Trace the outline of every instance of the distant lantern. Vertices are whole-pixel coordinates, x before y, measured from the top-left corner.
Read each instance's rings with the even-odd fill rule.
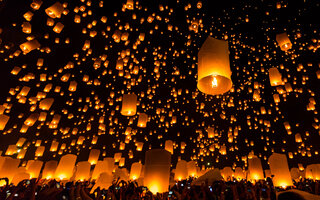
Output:
[[[41,1],[43,0],[33,0],[33,1],[30,6],[31,6],[32,9],[37,10],[39,9],[43,2]]]
[[[175,172],[174,180],[178,181],[185,180],[188,176],[187,162],[184,160],[179,160],[177,163],[176,167]]]
[[[135,180],[139,179],[142,169],[142,164],[138,162],[136,162],[131,165],[130,176],[130,180]]]
[[[63,30],[64,26],[61,22],[59,22],[54,26],[53,30],[54,32],[59,33]]]
[[[55,174],[55,178],[57,179],[64,180],[68,180],[72,177],[74,168],[76,162],[77,156],[72,154],[68,154],[63,156],[62,156],[57,167]]]
[[[264,179],[263,169],[262,167],[261,160],[256,156],[252,156],[252,158],[250,159],[248,159],[248,167],[250,180],[254,180],[256,181],[262,179]]]
[[[138,122],[137,126],[143,128],[145,128],[147,124],[148,119],[148,115],[144,113],[140,113],[139,115]]]
[[[54,160],[52,160],[47,162],[46,161],[44,168],[42,172],[42,179],[50,179],[54,178],[54,175],[58,165],[58,162]]]
[[[286,51],[292,48],[292,44],[287,34],[288,33],[280,33],[282,34],[277,34],[276,36],[276,40],[278,44],[278,45],[282,51]]]
[[[75,181],[80,181],[89,180],[90,178],[90,172],[91,164],[87,161],[82,161],[77,163],[77,166],[75,174]]]
[[[215,39],[211,37],[208,37],[202,46],[198,54],[198,82],[197,86],[200,91],[207,94],[214,95],[218,95],[227,92],[231,89],[232,85],[230,65],[229,57],[228,42],[226,41]]]
[[[62,13],[63,13],[64,7],[63,9],[63,5],[59,2],[57,2],[45,10],[46,13],[49,17],[54,18],[60,18]]]
[[[301,133],[297,133],[296,135],[295,133],[295,142],[297,143],[301,143],[302,142],[302,138],[300,134]]]
[[[305,170],[306,172],[305,177],[309,179],[318,180],[320,180],[320,164],[310,164],[312,165],[308,165]]]
[[[137,96],[134,94],[124,94],[123,96],[122,103],[121,114],[125,116],[132,116],[136,114],[137,104]]]
[[[43,155],[43,154],[45,150],[45,146],[38,146],[35,152],[35,156],[38,157],[44,156]]]
[[[40,43],[36,40],[30,40],[32,41],[28,41],[20,45],[20,49],[24,52],[22,53],[29,53],[29,52],[38,48],[40,48]]]
[[[127,0],[126,7],[127,9],[132,10],[133,10],[134,6],[134,4],[133,0]]]
[[[39,108],[42,110],[49,110],[52,105],[54,101],[54,98],[47,98],[42,100],[41,100],[39,104]]]
[[[100,152],[100,150],[96,149],[91,149],[88,160],[88,162],[92,165],[96,164],[99,158]]]
[[[158,193],[163,193],[168,191],[169,185],[170,174],[171,156],[170,152],[167,151],[162,149],[153,149],[146,152],[145,159],[144,183],[145,186],[149,188],[149,189],[153,194]]]
[[[273,86],[283,85],[282,76],[281,74],[276,67],[272,67],[274,68],[270,68],[269,71],[269,75],[270,85]]]
[[[285,187],[294,185],[292,183],[292,181],[291,176],[288,165],[287,159],[285,154],[282,154],[274,153],[269,157],[268,161],[270,166],[271,174],[274,176],[273,179],[274,186],[279,187]]]

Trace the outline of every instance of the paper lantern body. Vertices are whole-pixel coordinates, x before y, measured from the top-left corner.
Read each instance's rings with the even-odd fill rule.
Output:
[[[270,167],[271,174],[274,175],[273,182],[275,187],[284,187],[291,186],[293,185],[289,169],[286,155],[284,154],[273,153],[269,158],[268,160]]]
[[[0,117],[0,130],[4,130],[5,127],[10,117],[6,115],[1,114]]]
[[[100,152],[100,150],[96,149],[91,149],[88,160],[89,164],[90,162],[92,166],[93,165],[96,164],[99,158]]]
[[[170,174],[171,156],[170,152],[167,151],[162,149],[154,149],[146,151],[145,162],[144,181],[144,185],[154,194],[158,192],[161,193],[166,192],[168,191]]]
[[[142,169],[142,164],[138,162],[136,162],[131,165],[130,176],[130,180],[137,180],[140,176]]]
[[[100,174],[103,173],[107,173],[111,175],[114,167],[114,159],[112,158],[106,158],[102,161],[98,161],[93,171],[92,175],[92,179],[98,179]]]
[[[35,155],[37,157],[41,157],[43,154],[45,150],[45,146],[38,146],[36,150]]]
[[[254,156],[253,155],[251,159],[248,159],[248,163],[249,177],[250,180],[259,180],[264,178],[263,170],[262,166],[261,161],[258,157]]]
[[[197,86],[200,91],[206,94],[215,95],[222,94],[230,90],[232,86],[230,64],[229,57],[228,42],[226,41],[215,39],[211,37],[208,37],[202,46],[198,54],[198,82]]]
[[[280,72],[279,72],[277,68],[273,67],[274,68],[270,68],[269,71],[269,75],[270,85],[273,86],[283,85],[282,76]]]
[[[19,159],[15,159],[8,157],[6,157],[2,166],[0,170],[0,177],[7,177],[9,179],[9,183],[11,182],[14,176],[15,175],[19,165],[20,164],[20,160]]]
[[[300,172],[298,168],[291,168],[290,170],[291,178],[295,180],[298,180],[300,176]]]
[[[234,174],[233,169],[232,171],[231,167],[224,167],[221,171],[221,175],[222,175],[225,181],[232,180],[232,178]]]
[[[305,176],[307,178],[315,180],[320,180],[320,164],[310,164],[312,165],[308,165],[305,170],[306,173]]]
[[[125,116],[132,116],[136,114],[137,104],[137,96],[134,94],[124,94],[123,96],[122,103],[121,114]]]
[[[138,122],[137,126],[143,128],[145,128],[147,124],[148,119],[148,115],[144,113],[140,113],[139,115]]]
[[[112,184],[113,178],[111,174],[104,172],[102,173],[101,173],[97,179],[96,183],[93,188],[92,188],[90,193],[93,193],[96,188],[100,187],[101,191],[102,189],[106,189],[107,190]]]
[[[282,34],[277,34],[276,36],[276,40],[279,46],[282,51],[286,51],[292,48],[292,44],[287,34],[288,33],[280,33]]]
[[[55,173],[55,178],[59,180],[69,180],[73,175],[75,165],[77,158],[77,156],[72,154],[68,154],[63,156],[62,156],[60,160],[56,170]]]
[[[54,101],[54,99],[52,98],[48,98],[41,100],[39,104],[39,108],[42,110],[49,110],[52,105]]]
[[[169,151],[172,155],[173,153],[173,144],[172,140],[166,140],[165,145],[165,150]]]
[[[42,178],[45,179],[50,179],[54,178],[55,172],[57,168],[58,164],[58,162],[54,160],[52,160],[47,162],[46,161],[44,168],[42,172]]]
[[[90,170],[91,166],[90,162],[86,161],[80,161],[82,162],[78,162],[75,175],[75,181],[80,181],[89,180],[90,178]]]
[[[187,163],[185,160],[179,160],[177,163],[175,171],[175,174],[174,179],[180,181],[185,179],[188,178],[188,174]]]
[[[29,53],[29,52],[38,48],[40,48],[40,43],[36,40],[30,40],[32,41],[28,41],[20,45],[20,49],[24,52],[22,53]]]
[[[30,179],[30,177],[29,173],[25,172],[18,172],[20,173],[16,173],[13,178],[11,183],[14,185],[17,185],[22,181],[26,179]]]
[[[49,17],[54,18],[60,18],[62,13],[63,13],[64,7],[63,9],[63,5],[59,2],[57,2],[45,10],[46,13]]]
[[[42,161],[34,160],[29,160],[26,168],[27,169],[27,173],[29,173],[31,179],[32,178],[38,178],[43,165],[43,162]],[[30,161],[30,165],[29,163]]]
[[[190,177],[196,177],[197,175],[197,169],[195,161],[190,161],[187,163],[188,175]]]
[[[240,167],[236,167],[235,171],[234,176],[236,179],[241,180],[246,178],[244,170]]]

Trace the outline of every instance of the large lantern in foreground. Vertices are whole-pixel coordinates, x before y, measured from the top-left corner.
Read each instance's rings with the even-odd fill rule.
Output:
[[[55,177],[56,179],[65,180],[69,180],[73,175],[75,165],[77,157],[77,156],[72,154],[69,154],[62,156],[55,172]]]
[[[136,162],[131,165],[130,176],[130,180],[135,180],[139,178],[141,174],[142,168],[142,164],[138,162]]]
[[[249,175],[250,178],[248,179],[255,180],[259,180],[264,178],[263,170],[262,166],[261,161],[257,156],[254,156],[250,159],[248,159],[248,169],[250,174]]]
[[[277,34],[276,36],[276,40],[279,46],[282,51],[286,51],[292,48],[292,44],[287,34],[288,33],[280,33],[282,34]]]
[[[53,178],[58,164],[58,162],[54,160],[53,160],[46,162],[44,168],[42,172],[42,179],[49,179]]]
[[[132,116],[136,114],[137,104],[137,96],[134,94],[124,94],[123,96],[122,103],[121,114],[125,116]]]
[[[208,37],[202,46],[198,54],[198,82],[197,86],[200,91],[207,94],[212,95],[217,95],[222,94],[230,90],[232,86],[231,74],[229,58],[228,42],[226,41],[215,39],[211,37]]]
[[[286,155],[284,154],[273,153],[269,158],[268,160],[269,162],[271,172],[274,176],[273,180],[274,186],[279,187],[281,186],[282,187],[292,186],[293,185],[292,181],[291,176],[288,165]]]
[[[150,191],[155,194],[156,193],[162,193],[168,191],[170,174],[171,156],[170,152],[167,151],[163,149],[154,149],[146,152],[145,161],[144,181],[144,185],[149,188]]]
[[[174,179],[180,181],[186,179],[188,176],[187,162],[184,160],[179,160],[177,163],[175,171],[175,175]]]

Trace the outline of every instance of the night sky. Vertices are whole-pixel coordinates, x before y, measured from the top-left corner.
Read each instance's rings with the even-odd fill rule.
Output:
[[[174,165],[179,158],[186,160],[196,160],[199,166],[205,165],[212,167],[234,166],[247,167],[242,158],[252,152],[261,158],[263,165],[267,168],[267,158],[274,152],[287,154],[293,153],[293,159],[288,159],[289,167],[296,167],[298,163],[307,164],[319,163],[320,139],[319,123],[320,67],[320,4],[318,0],[272,1],[265,0],[225,1],[216,4],[211,1],[180,0],[159,0],[135,1],[134,10],[125,9],[126,1],[82,1],[78,0],[61,2],[65,7],[61,18],[55,18],[53,26],[47,26],[48,16],[44,10],[58,1],[45,0],[38,11],[30,8],[31,0],[1,0],[0,5],[0,25],[1,31],[0,58],[1,104],[5,109],[4,114],[11,117],[0,135],[0,149],[5,153],[8,145],[14,145],[21,136],[27,139],[23,146],[27,151],[23,160],[34,159],[36,140],[41,140],[46,149],[43,156],[37,159],[45,161],[56,160],[67,153],[78,154],[78,161],[87,160],[90,149],[101,149],[100,158],[113,157],[114,153],[121,152],[128,168],[132,162],[144,161],[145,150],[163,147],[166,140],[173,140],[176,148],[172,157]],[[229,45],[233,87],[229,92],[217,96],[207,95],[197,90],[197,58],[199,49],[208,36],[228,41]],[[131,117],[121,115],[122,94],[135,93],[138,97],[137,114]],[[292,91],[286,91],[285,86],[270,86],[268,70],[273,67],[278,68],[284,82],[291,84]],[[20,131],[25,121],[32,113],[46,112],[47,116],[44,122],[38,121],[24,133]],[[20,44],[26,42],[28,37],[36,39],[42,46],[26,54],[18,53]],[[276,41],[276,34],[287,32],[293,48],[285,52],[281,50]],[[23,15],[29,11],[33,13],[31,23],[32,29],[31,34],[23,33],[21,26],[26,20]],[[46,98],[54,98],[54,102],[49,111],[42,111],[39,107],[39,101]],[[146,113],[149,119],[146,128],[137,127],[139,113]],[[24,103],[19,102],[18,95],[24,86],[31,88]],[[116,31],[129,33],[128,39],[117,42],[113,36]],[[56,129],[48,128],[54,115],[62,116]],[[118,59],[123,59],[127,61],[122,71],[115,68]],[[59,22],[65,25],[61,33],[54,32],[52,28]],[[59,142],[58,152],[49,151],[53,139]],[[208,138],[207,131],[208,127],[213,127],[216,133],[215,138]],[[83,135],[85,139],[82,145],[70,145],[76,139]],[[144,142],[143,151],[136,151],[135,142]],[[68,90],[71,81],[77,82],[77,89],[73,92]],[[221,155],[218,148],[224,144],[227,148],[227,155]],[[315,109],[307,110],[311,97],[315,100]],[[260,100],[253,99],[254,90],[260,90]],[[37,99],[35,104],[30,103],[33,98],[39,96],[41,91],[45,97]],[[10,73],[15,67],[22,68],[16,76]],[[275,103],[273,94],[279,94],[280,103]],[[303,142],[296,142],[295,134],[300,134]],[[36,66],[39,58],[44,59],[43,66]],[[285,129],[284,122],[290,123],[291,132]],[[52,83],[52,89],[44,93],[44,88]],[[81,17],[81,23],[74,23],[75,16]],[[189,29],[193,22],[197,22],[197,29]],[[84,49],[85,41],[90,41],[90,48]],[[126,142],[125,149],[119,151],[119,145]],[[181,141],[187,145],[181,154]],[[132,129],[130,135],[124,135],[128,127]],[[46,80],[40,80],[40,74],[46,74]],[[98,137],[97,145],[91,142],[94,137]],[[261,114],[261,106],[267,110],[266,114]],[[104,15],[107,19],[106,24],[100,20]],[[144,40],[138,39],[141,33],[145,34]],[[95,66],[96,60],[100,60],[100,67]],[[54,92],[57,86],[61,87],[60,92]],[[88,81],[82,80],[85,75],[89,77]],[[63,81],[62,77],[69,76],[68,80]],[[171,122],[176,116],[176,123]],[[59,148],[64,144],[66,149]]]

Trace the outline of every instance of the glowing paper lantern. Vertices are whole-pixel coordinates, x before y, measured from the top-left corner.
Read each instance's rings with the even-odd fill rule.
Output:
[[[281,186],[282,187],[292,186],[293,185],[287,161],[286,155],[284,154],[273,153],[269,158],[268,160],[270,167],[271,172],[274,176],[273,180],[274,186],[279,187]]]
[[[191,177],[196,177],[197,175],[197,171],[196,162],[194,161],[189,161],[187,164],[188,176]]]
[[[235,171],[234,176],[236,179],[241,180],[246,178],[245,173],[245,171],[240,167],[236,167]]]
[[[41,100],[39,104],[39,108],[42,110],[46,110],[48,111],[52,105],[54,101],[54,99],[52,98],[47,98],[42,100]]]
[[[91,164],[92,165],[96,164],[99,158],[100,154],[100,150],[96,149],[91,149],[88,160],[89,164],[90,162]]]
[[[43,154],[45,150],[45,146],[38,146],[35,152],[35,156],[37,157],[41,157]]]
[[[55,178],[57,179],[64,180],[68,180],[72,177],[74,168],[76,162],[77,156],[72,154],[69,154],[62,156],[60,160],[56,170],[55,173]]]
[[[103,172],[105,173],[101,173],[98,178],[93,188],[92,188],[90,193],[93,193],[96,188],[100,187],[100,189],[105,189],[107,190],[112,185],[113,177],[111,174],[107,173]]]
[[[259,180],[264,178],[264,176],[261,162],[259,158],[255,156],[251,156],[253,157],[250,159],[248,159],[248,166],[249,176],[251,180]]]
[[[221,171],[221,175],[222,175],[225,181],[232,180],[232,178],[234,175],[234,173],[232,169],[230,168],[232,167],[224,167]]]
[[[4,129],[6,125],[9,120],[10,117],[6,115],[1,114],[0,117],[0,130],[3,130]]]
[[[226,41],[215,39],[211,37],[208,37],[202,46],[198,54],[198,82],[197,86],[200,91],[207,94],[213,95],[217,95],[222,94],[230,90],[232,86],[231,74],[229,58],[228,42]]]
[[[33,1],[30,6],[31,6],[31,8],[35,9],[33,10],[38,10],[42,4],[43,3],[42,0],[33,0]]]
[[[188,176],[187,162],[184,160],[179,160],[177,163],[176,167],[175,172],[174,180],[176,180],[180,181],[186,179]]]
[[[25,53],[29,53],[29,52],[38,48],[40,48],[40,43],[36,40],[30,40],[32,41],[28,41],[20,45],[20,49]]]
[[[24,144],[26,140],[27,139],[22,137],[20,138],[19,139],[16,144],[17,147],[22,147],[23,143]]]
[[[55,172],[57,168],[58,164],[58,162],[54,160],[53,160],[46,162],[46,163],[42,172],[42,178],[45,179],[49,179],[54,178]]]
[[[136,163],[132,163],[130,173],[130,180],[135,180],[139,178],[142,170],[142,164],[138,162],[134,162]]]
[[[273,67],[274,68],[270,68],[269,71],[269,75],[270,85],[273,86],[283,85],[282,76],[280,72],[279,72],[277,68]]]
[[[99,175],[102,173],[107,173],[111,175],[113,170],[114,165],[114,161],[113,158],[109,158],[106,160],[102,161],[98,161],[97,164],[96,164],[92,174],[92,179],[98,179]]]
[[[282,34],[277,34],[276,36],[276,40],[278,44],[278,45],[282,51],[286,51],[292,48],[292,44],[289,38],[288,37],[287,33],[280,33]]]
[[[82,162],[78,162],[77,165],[76,169],[75,178],[76,181],[80,181],[89,180],[90,178],[90,170],[91,166],[90,162],[86,161],[80,161]]]
[[[43,162],[42,161],[34,160],[29,160],[26,168],[27,169],[27,173],[29,173],[31,179],[32,178],[38,178],[43,165]]]
[[[2,166],[0,170],[0,177],[7,177],[9,179],[9,183],[11,182],[13,178],[16,173],[17,170],[20,163],[20,161],[19,159],[15,159],[8,157],[6,157]]]
[[[54,18],[60,18],[62,13],[63,13],[64,7],[63,9],[63,5],[59,2],[57,2],[45,10],[46,13],[49,17]]]
[[[12,155],[16,153],[17,153],[18,149],[16,145],[8,145],[7,149],[5,153],[5,155]]]
[[[298,180],[300,176],[300,172],[298,168],[291,168],[290,170],[291,178],[295,180]]]
[[[172,155],[173,153],[173,141],[171,140],[167,140],[165,143],[165,150],[169,151]]]
[[[137,96],[134,94],[124,94],[123,96],[122,103],[121,114],[125,116],[132,116],[136,114],[137,104]]]
[[[144,113],[140,113],[139,116],[137,125],[138,127],[145,128],[147,124],[148,119],[148,115]]]
[[[308,165],[305,170],[306,172],[305,177],[311,179],[316,180],[320,180],[320,164],[310,164],[312,165]]]
[[[30,177],[29,173],[25,172],[18,172],[20,173],[16,173],[13,178],[11,183],[14,185],[17,185],[22,181],[26,179],[30,179]]]
[[[162,193],[168,191],[170,174],[171,156],[170,152],[167,151],[162,149],[154,149],[146,152],[145,161],[144,181],[144,185],[149,188],[150,191],[155,194],[156,193]]]

